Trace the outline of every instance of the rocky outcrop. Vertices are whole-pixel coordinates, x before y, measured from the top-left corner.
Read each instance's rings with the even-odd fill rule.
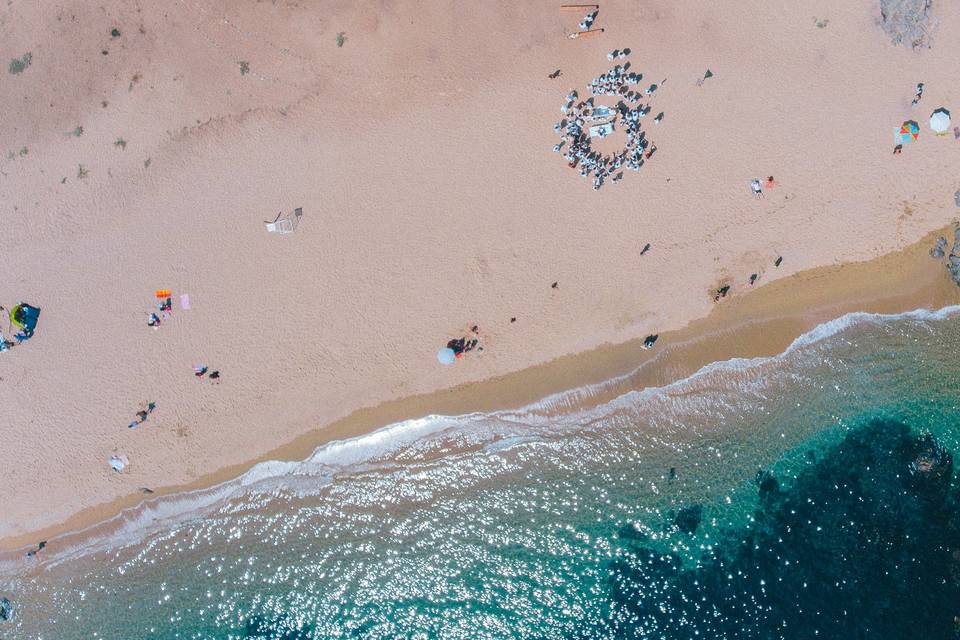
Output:
[[[947,240],[943,237],[939,237],[936,242],[934,248],[929,251],[930,255],[935,258],[942,258],[945,254],[945,250],[948,245]]]
[[[933,0],[880,0],[881,26],[891,39],[894,45],[903,44],[915,49],[930,47],[930,35],[935,24],[932,15]]]
[[[960,225],[954,230],[954,242],[948,259],[948,263],[947,267],[950,272],[953,279],[960,286]]]
[[[947,259],[946,267],[955,283],[960,287],[960,224],[954,229],[954,241]],[[929,252],[932,257],[938,259],[943,258],[948,243],[945,238],[939,237],[934,246]]]

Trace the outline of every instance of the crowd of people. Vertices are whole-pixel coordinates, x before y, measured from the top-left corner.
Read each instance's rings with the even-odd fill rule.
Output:
[[[623,168],[637,172],[656,150],[656,146],[647,139],[639,121],[652,111],[649,104],[642,104],[641,100],[650,98],[660,87],[655,83],[641,91],[638,86],[644,76],[630,71],[630,62],[616,65],[590,82],[588,86],[592,96],[580,101],[578,91],[572,90],[567,96],[562,111],[564,118],[555,124],[554,129],[562,139],[553,149],[563,154],[570,167],[579,170],[582,177],[593,177],[593,190],[599,190],[609,178],[610,183],[620,182],[624,174]],[[618,125],[626,134],[626,144],[620,152],[604,155],[593,149],[592,138],[609,136]],[[629,55],[629,49],[615,51],[607,56],[611,59],[623,59]],[[597,104],[597,97],[611,97],[619,100],[612,106]],[[664,117],[661,112],[657,117],[658,122]]]

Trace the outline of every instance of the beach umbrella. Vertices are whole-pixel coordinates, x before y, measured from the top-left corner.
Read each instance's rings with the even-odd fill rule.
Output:
[[[949,128],[951,120],[949,111],[944,108],[939,108],[932,113],[929,123],[932,130],[939,134],[947,132]]]
[[[916,140],[919,134],[919,126],[916,122],[911,120],[912,121],[905,121],[902,125],[899,132],[900,140],[902,142],[910,142]]]
[[[437,353],[437,359],[441,364],[445,365],[449,365],[455,362],[456,358],[456,355],[453,349],[446,347],[440,349]]]

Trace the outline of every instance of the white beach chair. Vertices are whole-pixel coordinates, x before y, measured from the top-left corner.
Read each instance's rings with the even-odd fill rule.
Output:
[[[281,211],[273,222],[265,221],[266,230],[271,233],[286,234],[293,233],[297,227],[302,214],[302,208],[296,208],[291,215],[285,216]]]

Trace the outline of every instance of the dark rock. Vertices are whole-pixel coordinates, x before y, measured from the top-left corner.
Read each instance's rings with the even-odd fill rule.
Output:
[[[674,520],[674,523],[680,531],[689,534],[695,534],[702,520],[703,508],[701,504],[685,507],[678,512]]]
[[[5,598],[0,599],[0,619],[5,621],[13,619],[13,606],[8,598],[4,597]]]

